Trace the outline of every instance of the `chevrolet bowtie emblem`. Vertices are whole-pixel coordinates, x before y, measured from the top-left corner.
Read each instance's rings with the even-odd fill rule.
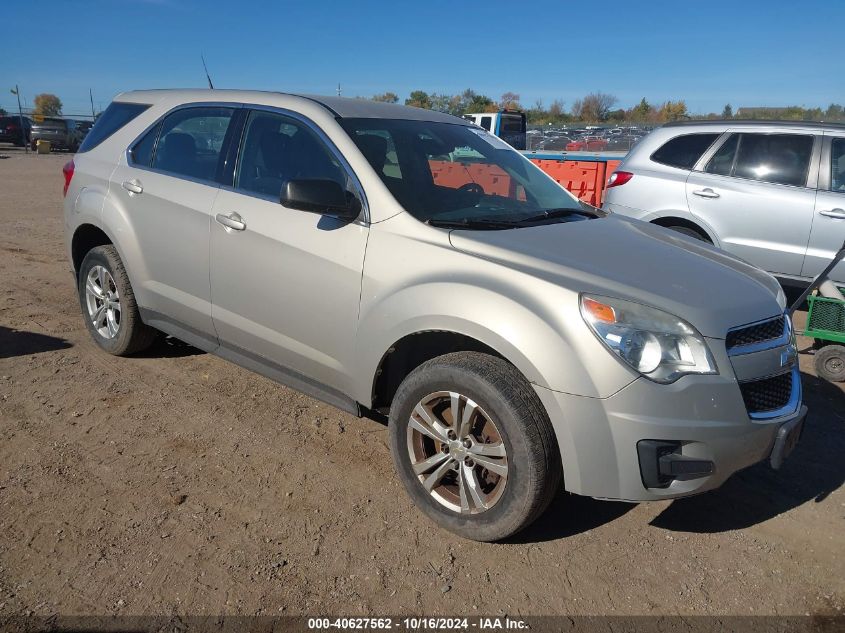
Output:
[[[797,349],[792,345],[791,345],[781,352],[780,359],[780,363],[781,367],[787,367],[792,365],[797,359]]]

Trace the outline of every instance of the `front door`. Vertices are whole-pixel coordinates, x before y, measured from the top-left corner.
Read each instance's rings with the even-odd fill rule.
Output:
[[[349,393],[364,257],[368,229],[363,222],[344,222],[332,217],[287,208],[279,202],[282,187],[291,179],[334,179],[348,189],[355,189],[348,171],[328,144],[304,120],[275,112],[255,110],[248,114],[232,189],[223,187],[214,203],[211,237],[211,280],[213,303],[213,318],[223,353],[246,365],[260,365],[255,369],[289,374],[275,377],[314,394],[315,386],[325,400],[335,403],[330,395]]]
[[[755,133],[738,131],[729,135],[721,145],[700,169],[691,172],[686,182],[686,194],[690,211],[713,229],[723,249],[771,273],[800,276],[813,217],[815,198],[815,182],[810,183],[810,168],[816,137],[809,133]]]
[[[808,278],[814,278],[824,269],[845,242],[845,135],[833,135],[827,134],[825,139],[819,176],[819,189],[817,195],[810,240],[802,275]],[[831,274],[832,280],[845,284],[845,261],[838,264]]]

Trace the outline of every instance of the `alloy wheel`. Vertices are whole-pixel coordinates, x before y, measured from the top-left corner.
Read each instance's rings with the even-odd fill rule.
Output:
[[[477,514],[491,509],[501,498],[507,484],[508,468],[507,450],[502,437],[493,419],[473,400],[457,392],[443,391],[430,394],[421,399],[412,411],[407,430],[407,447],[412,469],[421,484],[436,501],[450,510],[463,514]]]
[[[114,339],[119,332],[121,316],[121,305],[118,290],[111,274],[104,266],[96,265],[89,270],[86,280],[85,288],[88,316],[95,330],[106,339]]]

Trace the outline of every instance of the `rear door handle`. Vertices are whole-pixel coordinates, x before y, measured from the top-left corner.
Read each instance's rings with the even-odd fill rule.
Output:
[[[143,193],[143,188],[139,180],[134,179],[132,180],[124,181],[121,186],[130,193],[139,194]]]
[[[240,231],[245,230],[246,226],[239,214],[233,212],[227,215],[221,214],[217,214],[215,218],[218,223],[229,229]]]
[[[700,197],[715,199],[720,197],[720,194],[717,193],[710,188],[706,188],[699,190],[695,190],[691,193]]]
[[[819,211],[819,214],[828,217],[836,219],[845,219],[845,210],[839,208],[835,208],[830,210],[825,210]]]

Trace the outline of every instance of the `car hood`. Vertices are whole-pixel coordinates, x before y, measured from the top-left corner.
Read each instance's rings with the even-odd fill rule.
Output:
[[[450,243],[458,250],[514,268],[577,292],[584,292],[631,300],[658,308],[685,319],[707,337],[724,338],[730,328],[775,316],[783,312],[778,282],[770,275],[716,248],[651,224],[611,214],[605,218],[542,225],[521,229],[480,231],[455,230],[450,233]]]

